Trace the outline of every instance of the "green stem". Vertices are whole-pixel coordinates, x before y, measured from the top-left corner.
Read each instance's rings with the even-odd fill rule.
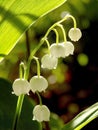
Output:
[[[64,43],[66,43],[67,39],[66,41],[66,35],[65,31],[63,27],[64,26],[59,23],[56,25],[61,28],[63,35],[64,39]]]
[[[25,63],[21,62],[19,67],[19,71],[20,79],[22,79],[24,74],[24,64]]]
[[[33,56],[33,59],[36,61],[37,65],[37,74],[39,78],[40,76],[40,65],[37,57]]]
[[[48,40],[46,38],[45,41],[47,45],[48,49],[48,53],[50,53],[50,45]]]
[[[17,130],[18,123],[21,112],[23,102],[24,98],[24,95],[20,95],[18,98],[16,109],[15,115],[14,119],[13,126],[12,130]]]
[[[67,15],[61,20],[56,23],[60,23],[59,24],[63,22],[68,18],[71,18],[72,19],[74,24],[74,29],[75,27],[76,29],[77,25],[75,18],[71,15],[67,14],[69,15]]]
[[[56,42],[58,45],[59,41],[59,35],[56,29],[53,28],[52,30],[55,32],[56,36]]]
[[[38,97],[40,105],[42,105],[42,100],[40,95],[38,91],[36,93]]]
[[[35,54],[43,44],[44,42],[43,38],[40,43],[31,53],[28,59],[27,66],[26,67],[25,76],[23,76],[27,79],[28,79],[30,67],[31,61],[33,58]]]
[[[69,18],[71,18],[73,20],[74,24],[74,28],[76,28],[77,25],[76,22],[75,18],[71,15],[66,15],[63,19],[57,22],[50,27],[47,31],[43,39],[46,39],[49,34],[52,29],[53,31],[53,27],[54,29],[57,25],[58,27],[58,24],[60,24]]]
[[[78,27],[77,26],[77,24],[75,18],[71,15],[69,15],[65,16],[72,19],[74,24],[74,28]]]
[[[27,54],[27,59],[28,61],[28,57],[30,56],[30,45],[29,36],[28,29],[25,34],[26,36],[26,42]]]

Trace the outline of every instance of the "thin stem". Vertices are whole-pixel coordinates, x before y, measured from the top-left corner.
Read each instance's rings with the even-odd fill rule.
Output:
[[[29,57],[29,60],[30,62],[35,54],[43,44],[44,43],[44,39],[41,39],[40,45],[39,43],[36,48],[32,51]]]
[[[71,15],[67,14],[69,15],[67,15],[61,20],[56,23],[61,23],[65,21],[67,18],[71,18],[72,19],[74,24],[74,28],[76,28],[77,25],[76,22],[75,18]]]
[[[56,25],[61,28],[63,35],[64,39],[64,43],[66,43],[67,39],[66,41],[66,35],[65,31],[63,27],[64,26],[59,23]]]
[[[59,35],[56,29],[53,28],[52,30],[55,32],[56,36],[56,42],[58,45],[59,41]]]
[[[25,63],[21,62],[19,67],[19,71],[20,79],[22,79],[24,74],[24,64]]]
[[[26,76],[24,76],[26,80],[27,79],[28,79],[30,67],[31,61],[33,58],[35,54],[43,44],[44,42],[43,38],[40,43],[31,53],[28,59],[28,61],[26,66],[26,70],[24,75]]]
[[[20,95],[18,98],[16,109],[15,115],[14,119],[13,126],[12,130],[17,130],[17,126],[21,112],[23,102],[24,98],[24,95]]]
[[[49,34],[52,29],[53,31],[53,27],[54,29],[57,25],[58,27],[58,24],[60,24],[66,20],[67,18],[71,18],[73,20],[74,24],[74,28],[76,28],[77,25],[76,22],[75,18],[71,15],[66,15],[63,19],[57,22],[50,27],[47,31],[44,37],[46,39]]]
[[[74,24],[74,28],[78,27],[77,26],[77,24],[75,18],[71,15],[69,15],[65,16],[72,19]]]
[[[37,57],[33,56],[33,59],[36,61],[37,65],[37,74],[39,78],[40,76],[40,66],[39,61]]]
[[[27,59],[28,61],[28,57],[30,56],[30,45],[28,32],[27,30],[25,34],[26,36],[26,42],[27,54]]]
[[[12,130],[17,130],[18,123],[22,108],[24,97],[24,95],[20,95],[18,98],[17,103],[15,114],[14,119]],[[28,70],[24,67],[24,63],[21,63],[19,69],[19,74],[20,80],[21,78],[28,79],[28,73],[26,75],[26,71],[28,72],[29,70],[27,71]],[[27,56],[28,58],[30,54],[30,50],[29,41],[28,32],[26,32],[26,38],[27,52]],[[29,61],[28,66],[31,66],[30,65],[30,61],[28,60]],[[29,67],[29,68],[30,68],[31,67]]]
[[[50,53],[50,44],[48,40],[46,38],[45,41],[47,45],[48,49],[48,53]]]
[[[40,94],[39,95],[38,90],[36,93],[38,97],[40,105],[42,105],[42,100]]]

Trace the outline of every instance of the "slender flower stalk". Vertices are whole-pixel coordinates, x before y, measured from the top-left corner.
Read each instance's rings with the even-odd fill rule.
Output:
[[[60,28],[62,31],[64,39],[64,43],[66,43],[67,39],[66,41],[66,35],[63,25],[62,25],[58,23],[57,26],[60,27]]]
[[[22,106],[24,98],[24,94],[23,94],[18,97],[16,109],[13,123],[12,130],[17,130],[17,127],[20,115],[21,114]],[[24,69],[23,71],[24,65],[25,64],[21,63],[19,69],[20,78],[23,78],[24,74]]]
[[[20,116],[22,108],[23,101],[24,99],[24,95],[20,95],[18,98],[17,103],[16,110],[14,118],[12,130],[17,130],[17,127]]]
[[[37,57],[33,56],[33,59],[36,61],[37,65],[37,73],[39,79],[40,76],[40,65]]]
[[[50,54],[50,45],[48,40],[46,38],[45,41],[47,45],[48,49],[48,53]]]
[[[55,32],[56,36],[56,42],[58,45],[59,41],[59,35],[56,29],[55,28],[51,29]]]
[[[38,91],[36,91],[37,97],[38,95],[40,105],[42,105],[42,100],[40,95]]]

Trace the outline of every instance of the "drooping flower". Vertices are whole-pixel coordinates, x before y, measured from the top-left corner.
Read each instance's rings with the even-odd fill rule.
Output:
[[[30,85],[28,81],[24,79],[18,79],[20,78],[16,79],[13,83],[12,87],[13,89],[13,93],[18,96],[20,96],[22,94],[28,94],[30,90]]]
[[[65,48],[63,44],[59,43],[57,44],[55,43],[51,45],[50,48],[50,52],[52,56],[57,58],[61,57],[64,58],[65,56]]]
[[[80,29],[78,28],[71,28],[68,33],[69,38],[73,41],[77,41],[81,38],[82,34]]]
[[[48,86],[48,83],[46,79],[42,76],[33,76],[30,81],[30,87],[31,91],[35,93],[36,91],[40,92],[45,91]]]
[[[39,122],[45,121],[49,121],[50,115],[50,111],[46,105],[36,105],[33,110],[33,120],[37,120]]]
[[[63,44],[65,47],[65,56],[73,55],[74,50],[74,46],[71,42],[67,41],[66,43],[60,43]]]
[[[55,57],[49,54],[47,54],[43,56],[41,60],[42,66],[41,64],[42,68],[55,69],[56,69],[58,61],[59,60]]]

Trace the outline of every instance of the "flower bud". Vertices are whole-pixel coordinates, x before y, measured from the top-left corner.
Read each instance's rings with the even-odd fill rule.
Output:
[[[57,58],[62,57],[64,58],[65,56],[65,48],[63,44],[59,43],[57,44],[55,43],[51,45],[50,48],[50,52],[52,56]]]
[[[81,38],[82,34],[80,29],[78,28],[71,28],[68,33],[69,38],[73,41],[77,41]]]
[[[58,61],[58,59],[57,58],[52,56],[48,54],[47,54],[43,56],[41,60],[42,66],[42,68],[55,69],[56,69]]]
[[[37,120],[39,122],[45,121],[49,121],[50,116],[50,112],[47,106],[45,105],[36,105],[33,110],[33,117],[34,115],[33,120]]]
[[[37,77],[39,76],[33,76],[30,81],[30,87],[31,91],[35,93],[36,91],[40,92],[45,91],[48,86],[48,84],[47,80],[42,76]]]
[[[16,79],[13,83],[12,87],[13,89],[13,93],[18,96],[20,96],[22,94],[28,94],[30,90],[29,82],[27,80],[23,79]]]

